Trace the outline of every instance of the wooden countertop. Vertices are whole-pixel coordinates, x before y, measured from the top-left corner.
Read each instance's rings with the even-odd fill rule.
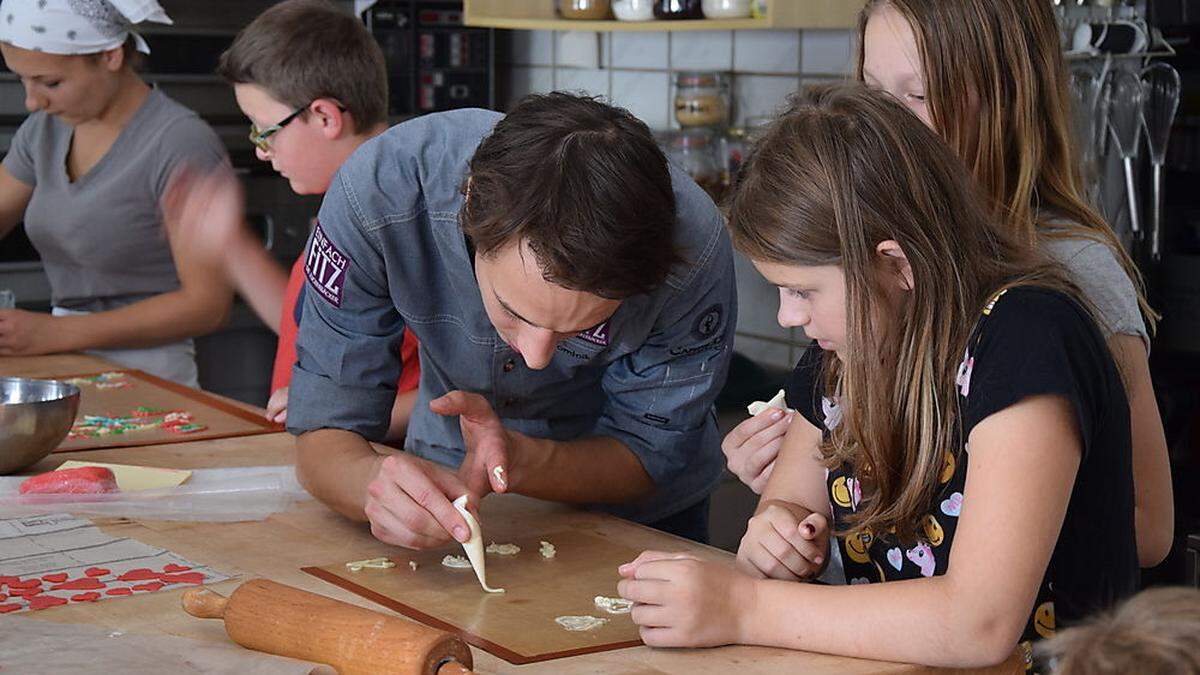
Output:
[[[302,502],[261,522],[227,523],[196,523],[95,519],[104,531],[162,547],[240,578],[212,586],[225,595],[249,578],[263,577],[385,613],[389,610],[300,571],[301,567],[385,555],[394,549],[374,539],[365,525],[349,522],[314,500]],[[947,672],[934,669],[784,650],[741,646],[702,650],[626,649],[520,666],[512,665],[473,647],[477,673],[612,673],[645,675],[663,673],[836,673],[840,674]],[[51,470],[67,459],[138,464],[171,468],[207,468],[294,464],[294,440],[287,433],[50,455],[27,473]],[[164,633],[223,643],[229,642],[221,622],[191,618],[179,608],[179,591],[153,593],[103,602],[65,606],[24,614],[31,619],[86,624],[145,634]],[[491,496],[483,505],[484,518],[509,519],[518,516],[526,533],[560,531],[565,527],[586,527],[619,536],[625,542],[646,548],[693,551],[709,559],[728,559],[729,554],[605,515],[593,514],[518,496]],[[42,357],[0,358],[0,376],[53,377],[114,369],[110,363],[80,354]],[[1013,660],[989,672],[1018,672]]]

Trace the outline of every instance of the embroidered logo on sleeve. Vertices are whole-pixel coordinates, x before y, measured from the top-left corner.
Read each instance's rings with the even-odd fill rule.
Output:
[[[348,263],[348,258],[327,238],[319,222],[314,229],[305,265],[306,277],[311,287],[331,304],[336,307],[341,308]]]

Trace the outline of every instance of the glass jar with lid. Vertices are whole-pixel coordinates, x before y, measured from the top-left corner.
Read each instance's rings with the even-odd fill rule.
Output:
[[[605,20],[611,18],[611,0],[558,0],[558,9],[560,14],[564,19],[583,20]]]
[[[716,201],[720,199],[723,191],[722,184],[722,170],[717,157],[717,149],[712,132],[706,129],[686,129],[673,133],[668,139],[668,158],[685,172]]]
[[[654,16],[658,19],[674,20],[683,19],[700,19],[704,18],[702,11],[702,0],[656,0],[654,7]]]
[[[718,156],[718,163],[721,169],[721,180],[723,189],[728,190],[732,188],[737,180],[740,169],[751,146],[744,127],[730,128],[722,140]]]
[[[681,71],[675,74],[675,119],[683,127],[709,127],[722,128],[728,125],[730,109],[730,88],[728,74],[720,72]]]

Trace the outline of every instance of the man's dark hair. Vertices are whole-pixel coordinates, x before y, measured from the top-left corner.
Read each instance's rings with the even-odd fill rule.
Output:
[[[387,121],[388,86],[386,65],[381,49],[361,21],[327,0],[288,0],[268,8],[238,34],[230,48],[221,55],[217,73],[232,84],[253,84],[262,88],[278,101],[294,108],[304,106],[319,98],[333,98],[352,116],[356,133],[363,133]]]
[[[679,257],[673,243],[676,209],[668,163],[647,126],[627,111],[589,98],[559,92],[524,97],[481,143],[471,161],[461,223],[477,251],[485,257],[513,244],[528,243],[546,280],[566,288],[615,300],[651,291],[662,284]]]

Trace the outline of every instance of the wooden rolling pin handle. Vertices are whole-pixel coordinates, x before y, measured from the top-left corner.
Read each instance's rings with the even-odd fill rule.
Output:
[[[193,588],[184,592],[181,599],[183,609],[189,614],[198,618],[215,619],[223,618],[228,602],[227,598],[207,589],[201,588]]]

